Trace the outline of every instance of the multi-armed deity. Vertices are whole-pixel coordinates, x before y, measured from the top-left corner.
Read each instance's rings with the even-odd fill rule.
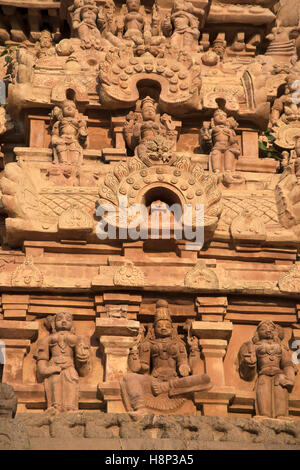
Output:
[[[295,381],[296,368],[291,359],[291,355],[287,347],[281,343],[284,336],[283,329],[271,321],[263,321],[258,326],[255,334],[251,341],[244,343],[239,350],[239,367],[240,375],[244,380],[251,381],[257,375],[256,392],[257,414],[261,416],[276,418],[283,418],[288,416],[288,397],[293,388]]]
[[[47,401],[47,409],[56,413],[61,412],[68,411],[72,412],[78,409],[79,391],[79,376],[84,376],[88,374],[90,370],[90,363],[89,342],[87,338],[76,335],[73,330],[73,319],[71,314],[64,312],[56,314],[55,318],[47,318],[46,325],[50,332],[49,336],[42,339],[39,343],[36,357],[37,361],[37,373],[39,377],[44,383]]]
[[[209,390],[212,386],[209,376],[205,374],[191,375],[185,343],[180,338],[177,333],[177,329],[173,326],[166,301],[158,300],[156,306],[156,312],[153,327],[149,327],[146,337],[141,342],[138,348],[132,350],[129,357],[129,368],[131,372],[125,375],[121,382],[124,403],[128,411],[132,410],[140,414],[147,412],[147,408],[161,410],[171,410],[177,408],[184,403],[184,398],[196,391]]]

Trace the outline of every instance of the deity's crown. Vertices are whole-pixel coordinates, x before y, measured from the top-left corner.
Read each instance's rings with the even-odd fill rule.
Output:
[[[45,29],[41,31],[40,36],[40,37],[44,37],[44,36],[48,37],[52,39],[52,35],[50,31]]]
[[[216,116],[220,114],[222,115],[226,115],[227,116],[226,112],[219,108],[214,112],[214,116]]]
[[[162,299],[161,299],[156,302],[156,311],[154,320],[154,324],[160,320],[169,320],[171,323],[171,318],[169,313],[168,302]]]
[[[226,44],[226,41],[225,40],[220,38],[216,38],[213,42],[214,47],[215,46],[218,45],[222,45],[224,48]]]
[[[142,108],[149,107],[149,106],[155,108],[155,101],[150,97],[148,96],[146,97],[142,100],[141,105]]]

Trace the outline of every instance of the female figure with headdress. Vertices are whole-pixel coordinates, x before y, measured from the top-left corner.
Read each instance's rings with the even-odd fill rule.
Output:
[[[44,382],[47,401],[47,409],[56,413],[66,411],[75,411],[78,409],[79,393],[79,375],[84,377],[89,371],[89,351],[90,347],[87,338],[81,337],[76,335],[73,330],[73,318],[71,314],[67,312],[60,312],[53,318],[47,318],[46,325],[50,331],[50,335],[39,342],[36,358],[37,360],[37,371],[38,375]]]
[[[257,415],[264,416],[274,418],[283,418],[288,416],[288,394],[292,391],[295,381],[296,369],[292,361],[288,348],[281,343],[284,336],[283,329],[271,321],[267,320],[260,323],[252,340],[243,344],[240,349],[238,354],[239,364],[239,371],[241,378],[248,381],[253,380],[257,373],[256,394]]]

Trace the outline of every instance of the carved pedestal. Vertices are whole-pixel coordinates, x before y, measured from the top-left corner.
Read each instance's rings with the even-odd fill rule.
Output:
[[[130,349],[134,344],[139,331],[140,324],[136,321],[123,318],[118,319],[104,318],[98,318],[96,321],[96,334],[104,350],[105,359],[104,376],[104,380],[98,384],[99,390],[103,396],[104,400],[107,404],[107,412],[125,412],[120,391],[120,380],[127,371],[128,356]]]
[[[234,396],[234,389],[225,385],[225,381],[223,359],[226,353],[227,345],[232,333],[233,326],[231,322],[200,322],[196,321],[192,323],[192,334],[199,338],[199,344],[205,363],[205,371],[210,377],[214,385],[210,391],[206,392],[197,392],[195,395],[195,402],[202,405],[204,415],[215,416],[227,416],[228,412],[228,405]]]

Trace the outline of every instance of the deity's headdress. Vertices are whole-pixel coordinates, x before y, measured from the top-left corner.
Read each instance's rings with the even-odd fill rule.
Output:
[[[260,340],[259,331],[260,327],[265,324],[267,323],[271,325],[271,326],[274,330],[274,340],[280,343],[284,337],[284,331],[282,327],[280,325],[276,324],[270,320],[262,320],[257,327],[256,332],[253,338],[252,337],[252,341],[254,344],[256,343]]]
[[[141,107],[142,109],[147,107],[151,107],[155,109],[156,105],[155,107],[155,101],[150,97],[148,96],[144,98],[141,103]]]
[[[171,318],[169,312],[168,302],[164,300],[161,299],[156,302],[156,311],[154,319],[154,324],[160,320],[169,320],[171,323]]]

